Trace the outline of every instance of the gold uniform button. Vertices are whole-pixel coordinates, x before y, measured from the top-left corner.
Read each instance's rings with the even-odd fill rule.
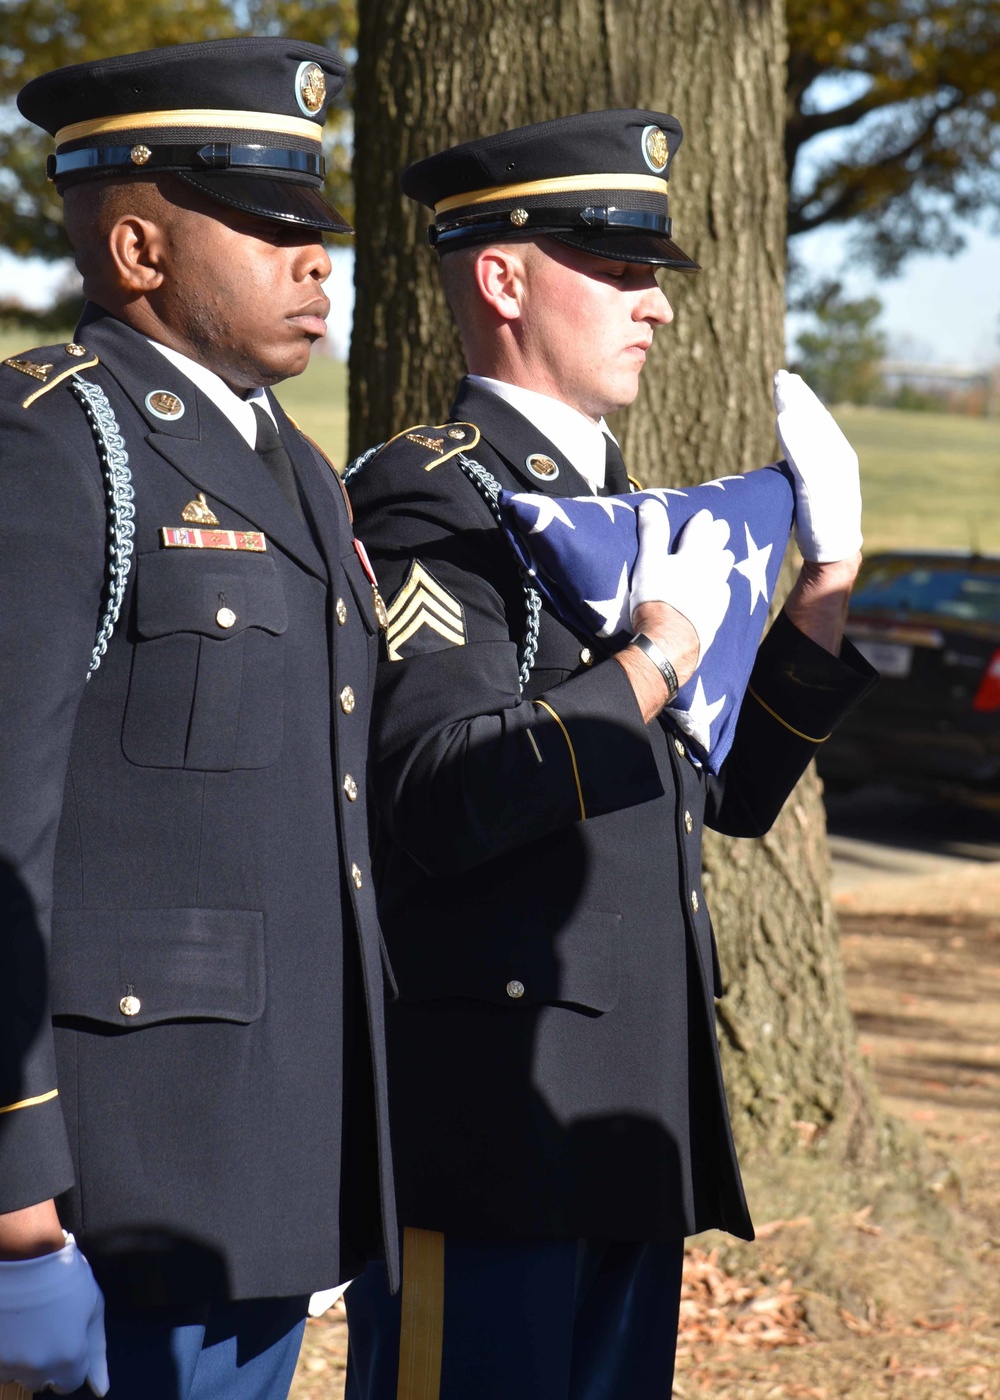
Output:
[[[363,878],[362,873],[358,865],[354,863],[351,868],[351,874],[355,887],[360,890],[363,884]]]
[[[697,914],[699,910],[700,906],[699,896],[696,890],[691,890],[691,906],[694,913]]]
[[[141,1009],[141,1003],[140,999],[133,995],[127,995],[122,998],[119,1003],[120,1012],[127,1017],[132,1017],[138,1014]]]
[[[237,616],[233,610],[228,607],[222,607],[217,612],[215,618],[217,625],[224,629],[228,629],[232,627],[237,620]]]
[[[87,352],[84,346],[74,342],[69,342],[65,347],[66,353],[73,357],[83,357]]]
[[[684,744],[679,739],[675,738],[673,742],[675,749],[679,756],[684,757],[686,752]]]
[[[581,663],[585,666],[589,666],[593,665],[594,659],[594,655],[592,651],[589,647],[584,647],[581,651],[579,657]]]
[[[342,597],[338,597],[335,607],[335,612],[338,623],[342,626],[346,623],[348,614],[346,605]]]
[[[693,819],[689,811],[685,810],[683,819],[685,831],[689,836],[693,831]]]
[[[346,714],[351,714],[355,707],[356,702],[355,695],[351,686],[347,685],[342,690],[339,697],[342,710]]]
[[[354,802],[358,795],[358,786],[356,782],[350,774],[346,774],[343,781],[343,789],[346,794],[349,801]]]
[[[524,995],[525,989],[523,984],[518,980],[515,979],[508,982],[506,986],[506,991],[508,996],[514,999],[520,998]]]

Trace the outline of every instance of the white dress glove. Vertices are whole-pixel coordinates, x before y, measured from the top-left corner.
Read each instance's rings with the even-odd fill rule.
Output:
[[[695,629],[699,642],[699,661],[704,658],[725,616],[730,600],[729,576],[735,561],[734,553],[726,548],[730,532],[728,522],[713,517],[709,509],[701,510],[691,517],[681,532],[676,553],[669,554],[670,529],[667,511],[659,501],[645,500],[637,508],[639,541],[638,553],[633,571],[629,604],[631,616],[641,603],[656,601],[667,603],[686,617]]]
[[[774,402],[777,414],[777,434],[785,457],[795,479],[795,538],[804,560],[816,562],[835,562],[853,557],[861,549],[861,499],[858,458],[836,422],[800,376],[781,369],[774,377]]]
[[[0,1382],[16,1382],[31,1392],[52,1388],[57,1394],[68,1394],[87,1382],[96,1396],[104,1396],[109,1388],[104,1329],[104,1300],[88,1262],[69,1233],[62,1250],[35,1258],[0,1262]]]

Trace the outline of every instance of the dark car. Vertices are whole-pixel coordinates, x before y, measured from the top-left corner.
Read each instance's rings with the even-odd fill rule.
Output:
[[[846,788],[869,782],[879,782],[1000,808],[1000,556],[914,550],[877,554],[865,561],[852,600],[845,632],[881,675],[881,682],[819,751],[819,769],[829,788]]]

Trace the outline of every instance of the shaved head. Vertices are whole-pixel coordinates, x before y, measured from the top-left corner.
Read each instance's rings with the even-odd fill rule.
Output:
[[[84,292],[87,298],[107,307],[110,293],[112,265],[109,255],[109,241],[112,230],[121,219],[132,216],[163,226],[175,216],[178,201],[171,197],[185,187],[164,173],[121,179],[111,178],[79,183],[67,188],[64,195],[64,226],[74,250],[76,266],[84,281]]]

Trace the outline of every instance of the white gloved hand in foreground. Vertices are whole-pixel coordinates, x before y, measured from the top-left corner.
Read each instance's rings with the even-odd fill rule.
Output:
[[[657,500],[646,500],[637,507],[639,548],[633,571],[629,604],[632,617],[641,603],[657,601],[668,604],[686,617],[697,633],[699,644],[699,662],[704,658],[725,616],[730,600],[729,576],[735,561],[734,553],[726,548],[731,530],[725,520],[715,519],[707,509],[697,512],[686,524],[680,534],[676,552],[670,555],[670,527],[666,509]]]
[[[777,434],[785,457],[795,478],[795,538],[804,560],[825,563],[852,558],[861,549],[861,499],[858,457],[829,412],[799,375],[781,369],[774,377],[774,402],[777,414]]]
[[[0,1261],[0,1382],[16,1382],[31,1392],[50,1388],[59,1394],[69,1394],[87,1382],[96,1396],[104,1396],[109,1388],[104,1329],[104,1300],[88,1262],[69,1233],[63,1250],[24,1260]]]

